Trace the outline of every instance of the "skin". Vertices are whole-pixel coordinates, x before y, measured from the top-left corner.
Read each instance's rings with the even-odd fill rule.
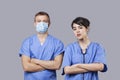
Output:
[[[65,74],[74,74],[83,73],[91,71],[102,71],[104,67],[105,66],[101,63],[92,63],[90,64],[75,64],[70,66],[66,66],[64,69]],[[81,26],[77,24],[73,23],[73,32],[75,36],[78,40],[79,44],[82,49],[83,53],[87,52],[86,51],[87,46],[90,44],[90,41],[87,34],[88,34],[89,29],[87,28],[84,27],[86,26]]]
[[[27,57],[29,56],[22,55],[21,59],[22,63],[22,64],[24,71],[29,72],[33,72],[40,71],[48,69],[52,70],[56,70],[60,69],[62,63],[63,55],[64,54],[61,54],[57,56],[53,59],[55,60],[44,61],[46,60],[41,60],[33,58]],[[48,17],[45,15],[39,15],[35,17],[34,26],[38,25],[36,24],[43,21],[44,22],[48,23],[49,26],[50,24],[48,20]],[[37,33],[37,35],[39,39],[40,43],[44,43],[46,39],[46,38],[48,35],[48,31],[45,33]]]
[[[45,15],[39,15],[37,16],[36,17],[34,23],[35,28],[36,26],[39,22],[44,22],[48,23],[49,26],[50,24],[48,20],[48,17]],[[48,35],[48,31],[46,32],[43,34],[42,34],[38,32],[37,31],[37,35],[41,43],[44,43],[45,40]]]

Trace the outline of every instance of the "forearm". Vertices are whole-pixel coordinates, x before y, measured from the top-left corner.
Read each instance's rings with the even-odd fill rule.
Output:
[[[47,69],[55,70],[59,69],[60,64],[56,62],[53,60],[49,61],[41,60],[37,60],[36,62],[37,64],[42,66],[43,67]]]
[[[31,62],[31,61],[30,57],[24,55],[23,54],[21,58],[22,64],[24,71],[29,72],[34,72],[43,70],[45,69],[41,66]]]
[[[79,67],[78,64],[77,64],[70,66],[66,66],[64,69],[65,74],[75,74],[88,72],[88,70],[84,69]]]
[[[41,66],[47,69],[53,70],[57,70],[60,69],[62,62],[62,60],[63,56],[62,58],[63,54],[59,54],[61,55],[56,56],[54,60],[45,60],[33,59],[31,60],[32,62]]]
[[[89,64],[80,64],[78,65],[80,69],[81,68],[89,71],[102,71],[104,67],[104,64],[100,63],[93,63]]]
[[[27,63],[27,64],[23,66],[24,71],[29,72],[35,72],[45,70],[43,69],[46,69],[41,66],[33,63]]]

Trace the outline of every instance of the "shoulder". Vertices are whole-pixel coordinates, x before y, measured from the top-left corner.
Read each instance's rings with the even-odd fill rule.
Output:
[[[49,38],[55,43],[62,43],[63,45],[63,42],[59,39],[51,35],[49,35]]]
[[[37,35],[34,35],[30,36],[24,39],[23,42],[24,43],[30,43],[36,36]]]
[[[66,47],[66,49],[73,48],[77,45],[77,42],[75,42],[68,44]]]
[[[92,46],[96,47],[98,49],[99,48],[103,48],[104,50],[104,48],[102,44],[97,42],[91,42],[92,44]]]

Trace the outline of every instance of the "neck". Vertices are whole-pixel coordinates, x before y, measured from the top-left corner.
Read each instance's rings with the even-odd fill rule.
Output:
[[[45,34],[39,33],[37,33],[38,38],[42,38],[40,39],[45,38],[48,36],[48,33],[43,33]]]
[[[48,35],[48,33],[43,34],[39,33],[37,35],[41,43],[43,43],[44,42]]]
[[[86,44],[90,42],[89,38],[88,37],[78,40],[80,44]]]
[[[87,49],[88,45],[90,44],[90,40],[87,38],[83,38],[85,39],[78,40],[79,44],[80,45],[82,49]]]

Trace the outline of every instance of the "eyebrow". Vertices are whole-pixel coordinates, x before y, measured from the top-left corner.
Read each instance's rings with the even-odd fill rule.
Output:
[[[73,26],[72,28],[77,28]]]
[[[84,27],[80,25],[79,25],[75,27],[73,25],[73,28],[80,27]]]

